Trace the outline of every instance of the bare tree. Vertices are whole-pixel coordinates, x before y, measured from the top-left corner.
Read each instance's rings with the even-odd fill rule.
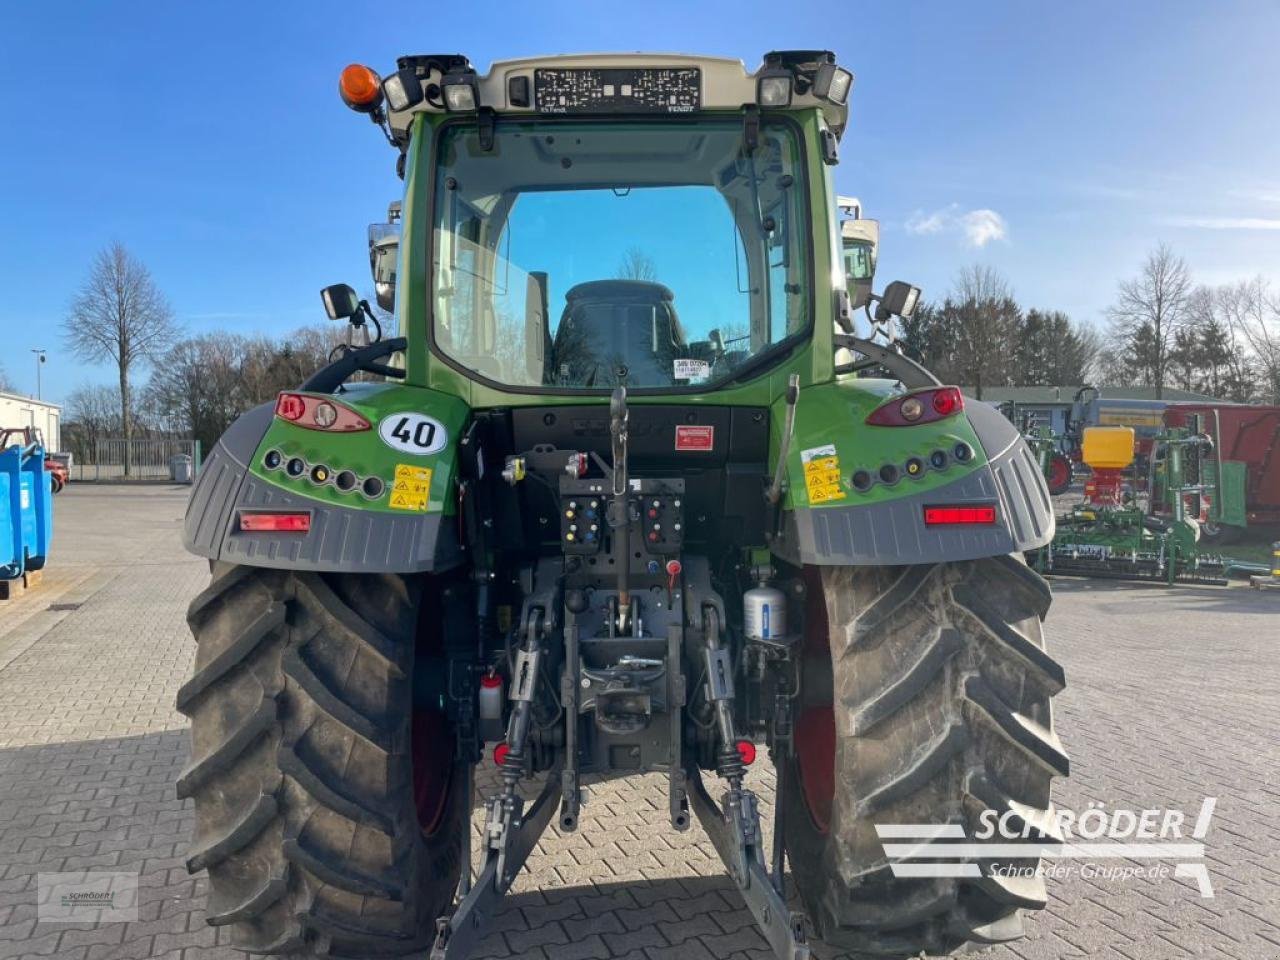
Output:
[[[343,341],[344,333],[337,325],[301,327],[277,341],[263,336],[248,337],[220,330],[176,341],[164,354],[163,361],[156,364],[144,391],[147,408],[169,433],[186,433],[209,449],[237,416],[255,405],[273,400],[281,390],[294,389],[325,364],[335,347]]]
[[[618,269],[618,278],[653,282],[657,282],[657,268],[653,258],[638,247],[630,247],[625,253]]]
[[[1195,288],[1189,298],[1187,318],[1192,327],[1197,348],[1194,353],[1196,389],[1218,398],[1238,402],[1250,402],[1255,392],[1255,362],[1250,353],[1246,332],[1252,317],[1264,312],[1266,298],[1265,283],[1260,279],[1255,283],[1244,282],[1212,288],[1201,286]]]
[[[1218,295],[1226,323],[1250,348],[1265,397],[1270,403],[1280,403],[1280,299],[1273,295],[1268,282],[1260,276],[1250,280],[1219,288]]]
[[[1150,385],[1155,387],[1157,399],[1161,398],[1169,355],[1177,332],[1185,320],[1192,284],[1187,264],[1162,242],[1148,257],[1137,277],[1120,282],[1116,302],[1107,310],[1118,339],[1128,346],[1130,353],[1137,353],[1136,363]]]
[[[0,392],[13,392],[14,387],[3,366],[0,366]]]
[[[95,462],[98,441],[119,432],[121,411],[117,388],[105,385],[83,384],[70,393],[65,404],[65,422],[62,430],[64,447],[72,452],[78,462]]]
[[[974,386],[977,400],[982,398],[984,388],[1005,385],[1009,380],[1014,359],[1014,347],[1021,319],[1021,311],[1005,278],[991,266],[972,265],[960,270],[943,310],[955,310],[953,327],[955,338],[952,346],[954,368],[964,381]]]
[[[73,300],[63,327],[66,343],[77,357],[88,362],[114,361],[118,371],[121,426],[125,441],[124,473],[131,473],[130,441],[133,433],[130,374],[137,366],[154,359],[172,344],[178,333],[170,306],[145,266],[130,254],[122,244],[116,242],[98,253],[92,263],[88,277]]]

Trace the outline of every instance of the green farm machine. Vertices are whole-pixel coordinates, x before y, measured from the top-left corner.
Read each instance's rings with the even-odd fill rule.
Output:
[[[354,64],[341,73],[340,94],[390,141],[405,191],[389,226],[370,235],[376,299],[397,311],[397,337],[382,337],[369,306],[344,284],[323,290],[325,310],[360,331],[324,370],[233,423],[204,464],[184,520],[187,548],[211,561],[212,580],[188,610],[198,658],[177,704],[192,720],[192,759],[177,786],[196,806],[190,869],[209,871],[208,918],[252,954],[460,959],[478,942],[545,828],[568,834],[593,815],[587,784],[655,771],[665,777],[663,816],[677,832],[699,819],[777,957],[804,960],[813,936],[838,949],[900,958],[1007,940],[1021,933],[1021,913],[1046,904],[1035,853],[962,856],[932,870],[887,854],[884,837],[971,834],[986,810],[1035,839],[1051,840],[1050,781],[1069,772],[1050,706],[1065,682],[1041,635],[1051,593],[1022,556],[1050,542],[1055,522],[1041,470],[1012,424],[903,356],[892,339],[893,318],[912,314],[920,291],[901,282],[872,293],[876,230],[858,215],[841,222],[833,183],[853,77],[827,52],[776,51],[753,73],[736,60],[637,53],[501,61],[480,75],[462,55],[405,56],[387,76]],[[759,745],[778,775],[772,846],[762,843],[761,808],[748,783]],[[472,808],[483,816],[482,852],[472,863]]]
[[[1213,445],[1208,436],[1180,428],[1162,430],[1153,437],[1146,478],[1126,473],[1134,464],[1134,430],[1127,427],[1091,427],[1083,430],[1083,460],[1093,473],[1085,485],[1084,500],[1058,519],[1056,534],[1051,544],[1036,553],[1035,566],[1044,573],[1139,580],[1225,585],[1230,560],[1201,550],[1201,530],[1214,489],[1203,482]],[[1146,481],[1147,499],[1144,506],[1136,496],[1140,480]]]

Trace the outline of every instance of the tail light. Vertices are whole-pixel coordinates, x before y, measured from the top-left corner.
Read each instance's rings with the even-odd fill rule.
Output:
[[[967,505],[965,506],[925,506],[923,509],[925,526],[959,526],[992,525],[996,523],[996,509],[994,505]]]
[[[916,391],[891,399],[871,412],[865,421],[868,425],[887,426],[908,426],[937,421],[961,412],[964,408],[963,396],[957,387],[947,386]]]
[[[295,532],[304,533],[310,531],[311,513],[301,512],[268,513],[257,512],[253,513],[241,513],[239,519],[239,527],[242,532]]]
[[[371,429],[369,421],[352,409],[330,398],[282,391],[278,396],[275,412],[277,417],[305,428],[333,432],[356,432]]]

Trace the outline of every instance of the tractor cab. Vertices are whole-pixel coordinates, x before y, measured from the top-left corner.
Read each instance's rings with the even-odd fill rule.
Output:
[[[862,204],[857,198],[838,197],[838,207],[841,214],[840,229],[841,247],[845,279],[852,309],[857,310],[862,308],[870,301],[878,252],[879,234],[879,221],[862,218]]]

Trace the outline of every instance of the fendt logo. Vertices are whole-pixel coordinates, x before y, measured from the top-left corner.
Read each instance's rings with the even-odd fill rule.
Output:
[[[1204,799],[1188,835],[1184,832],[1189,821],[1184,811],[1173,809],[1107,809],[1095,803],[1081,813],[1057,808],[1034,824],[1013,810],[1002,814],[990,809],[981,814],[971,840],[960,824],[880,824],[875,827],[895,877],[967,878],[1041,876],[1062,879],[1074,874],[1086,879],[1114,880],[1187,878],[1196,880],[1201,898],[1215,897],[1206,865],[1204,840],[1217,802],[1213,797]]]

